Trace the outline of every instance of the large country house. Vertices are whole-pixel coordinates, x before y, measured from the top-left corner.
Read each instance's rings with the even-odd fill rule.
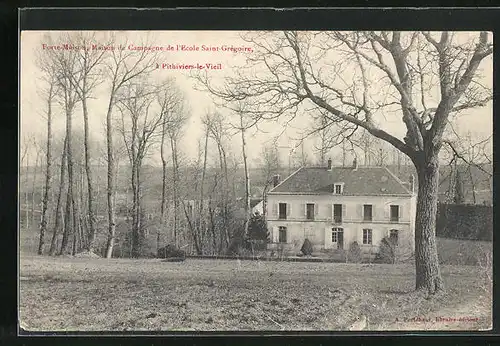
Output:
[[[414,224],[416,204],[415,182],[413,176],[409,177],[410,182],[404,183],[385,167],[375,167],[357,166],[356,161],[350,167],[332,167],[332,161],[328,160],[328,167],[302,167],[281,182],[276,178],[273,189],[267,194],[267,218],[271,239],[268,246],[269,250],[281,248],[286,252],[299,252],[306,237],[313,243],[314,251],[326,251],[336,249],[346,249],[355,241],[359,244],[363,252],[372,254],[377,253],[381,240],[385,237],[392,237],[399,244],[414,248]]]

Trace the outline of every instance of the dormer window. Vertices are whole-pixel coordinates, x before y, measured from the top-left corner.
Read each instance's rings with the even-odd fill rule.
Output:
[[[343,192],[343,185],[345,184],[341,183],[335,183],[334,186],[334,194],[342,194]]]

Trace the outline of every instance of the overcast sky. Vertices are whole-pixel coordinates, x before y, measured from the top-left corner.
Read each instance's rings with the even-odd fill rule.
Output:
[[[239,32],[219,31],[159,31],[153,32],[123,31],[119,32],[118,39],[127,39],[127,45],[141,46],[145,41],[154,46],[171,46],[175,49],[180,45],[201,47],[199,51],[164,51],[159,53],[158,62],[172,64],[221,64],[222,69],[209,71],[212,77],[219,78],[232,74],[235,68],[245,63],[245,52],[222,51],[223,46],[250,49],[254,49],[239,38]],[[46,124],[43,114],[47,105],[37,91],[43,84],[39,79],[41,75],[35,63],[35,50],[41,50],[43,54],[44,32],[36,31],[22,31],[21,36],[21,92],[20,96],[21,116],[20,123],[22,135],[35,134],[43,141],[46,131]],[[208,93],[195,90],[194,81],[187,76],[188,73],[180,69],[160,69],[153,72],[153,78],[160,80],[169,76],[175,77],[177,84],[186,95],[191,113],[191,117],[182,142],[182,150],[192,158],[196,153],[198,140],[202,134],[200,118],[208,109],[214,110],[212,99]],[[456,127],[462,135],[470,131],[480,139],[492,134],[492,101],[485,107],[476,109],[463,113],[456,122]],[[91,132],[94,138],[104,141],[104,122],[109,94],[108,87],[104,85],[95,92],[94,98],[89,104]],[[261,146],[282,131],[281,124],[272,123],[261,127],[266,133],[249,134],[248,152],[251,160],[256,159],[261,151]],[[297,136],[295,129],[303,129],[309,125],[307,117],[303,117],[296,120],[280,139],[279,146],[295,145],[296,142],[290,139]],[[394,118],[388,117],[383,125],[384,129],[399,136],[404,133],[404,127],[399,116]],[[55,105],[54,133],[60,136],[64,129],[65,119],[61,111]],[[483,72],[492,76],[492,63],[490,58],[482,65]],[[239,154],[241,136],[235,136],[232,151]],[[75,127],[81,126],[83,122],[79,107],[75,113]],[[202,51],[202,45],[209,47],[219,47],[219,51]],[[312,155],[312,139],[306,143],[305,148]],[[282,155],[288,150],[282,148]],[[492,83],[489,77],[487,83]]]

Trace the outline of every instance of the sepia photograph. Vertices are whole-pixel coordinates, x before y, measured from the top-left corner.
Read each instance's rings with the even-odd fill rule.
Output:
[[[20,94],[19,99],[19,322],[20,332],[86,332],[273,331],[483,331],[492,330],[493,288],[493,33],[484,31],[113,31],[51,31],[22,30],[19,43]]]

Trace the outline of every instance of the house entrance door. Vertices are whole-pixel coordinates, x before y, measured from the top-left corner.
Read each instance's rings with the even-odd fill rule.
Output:
[[[343,243],[344,245],[343,236],[343,230],[339,230],[341,231],[338,231],[337,236],[337,248],[339,249],[343,249]]]

